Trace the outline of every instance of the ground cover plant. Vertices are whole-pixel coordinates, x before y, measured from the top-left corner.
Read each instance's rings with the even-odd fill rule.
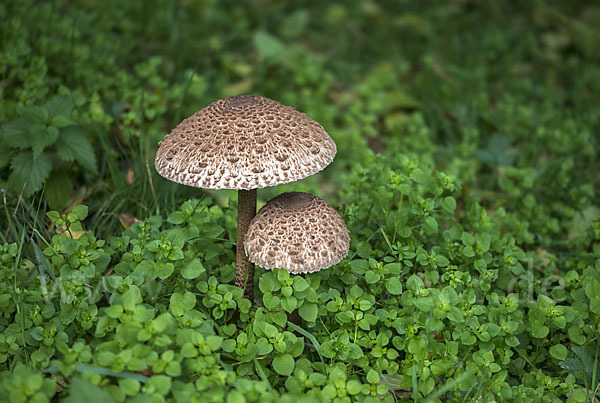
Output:
[[[24,1],[0,3],[0,393],[11,401],[315,401],[517,401],[583,402],[598,399],[600,343],[600,165],[598,158],[600,123],[600,7],[589,2],[475,2],[341,1],[337,2],[207,1]],[[265,96],[295,107],[323,125],[339,146],[335,163],[320,175],[260,192],[259,205],[284,191],[303,191],[322,196],[337,208],[351,232],[349,255],[335,267],[301,277],[279,270],[258,270],[253,303],[235,285],[236,198],[234,193],[201,191],[169,183],[153,170],[155,146],[176,123],[218,98],[249,93]],[[288,322],[288,314],[298,309],[300,324]]]

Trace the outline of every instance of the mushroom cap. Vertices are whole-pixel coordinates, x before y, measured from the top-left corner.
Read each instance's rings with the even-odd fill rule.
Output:
[[[307,193],[295,192],[288,192],[276,197],[263,206],[252,220],[245,238],[244,247],[250,261],[266,269],[283,268],[292,273],[305,273],[318,271],[337,263],[347,255],[349,248],[349,232],[344,222],[335,209],[318,197]]]
[[[161,176],[180,184],[209,189],[256,189],[295,181],[319,172],[332,162],[336,153],[336,145],[320,124],[312,120],[305,114],[265,97],[246,95],[240,95],[216,101],[184,120],[171,131],[159,145],[155,160],[156,169]]]

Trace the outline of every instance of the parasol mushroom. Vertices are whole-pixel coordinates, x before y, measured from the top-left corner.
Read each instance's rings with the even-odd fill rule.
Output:
[[[160,175],[177,183],[207,189],[238,189],[238,217],[235,285],[246,289],[246,295],[252,297],[254,266],[249,265],[243,249],[244,239],[250,221],[256,213],[256,189],[292,182],[319,172],[332,162],[336,153],[336,145],[322,127],[303,113],[265,97],[246,95],[240,95],[216,101],[184,120],[171,131],[159,145],[155,161],[155,167]]]

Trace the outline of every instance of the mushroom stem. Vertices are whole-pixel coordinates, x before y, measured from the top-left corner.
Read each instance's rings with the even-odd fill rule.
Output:
[[[252,301],[253,297],[254,273],[254,264],[250,263],[244,251],[244,240],[249,227],[250,222],[256,213],[257,195],[257,189],[250,190],[238,190],[238,215],[237,238],[236,261],[236,270],[235,285],[246,290],[244,295]]]

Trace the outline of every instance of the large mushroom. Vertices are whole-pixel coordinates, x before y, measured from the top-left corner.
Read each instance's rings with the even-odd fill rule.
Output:
[[[307,193],[295,192],[288,192],[276,197],[263,206],[252,220],[244,244],[246,252],[251,262],[267,269],[282,268],[294,274],[315,272],[333,265],[340,261],[347,255],[349,248],[349,232],[343,220],[334,208],[318,197]]]
[[[246,296],[252,296],[254,270],[253,265],[249,265],[243,249],[244,240],[250,221],[256,213],[256,189],[292,182],[314,174],[325,168],[333,160],[336,153],[336,145],[322,127],[303,113],[265,97],[246,95],[240,95],[216,101],[184,120],[171,131],[159,145],[156,155],[155,166],[159,174],[168,179],[181,184],[208,189],[238,189],[238,217],[235,285],[246,289]]]

